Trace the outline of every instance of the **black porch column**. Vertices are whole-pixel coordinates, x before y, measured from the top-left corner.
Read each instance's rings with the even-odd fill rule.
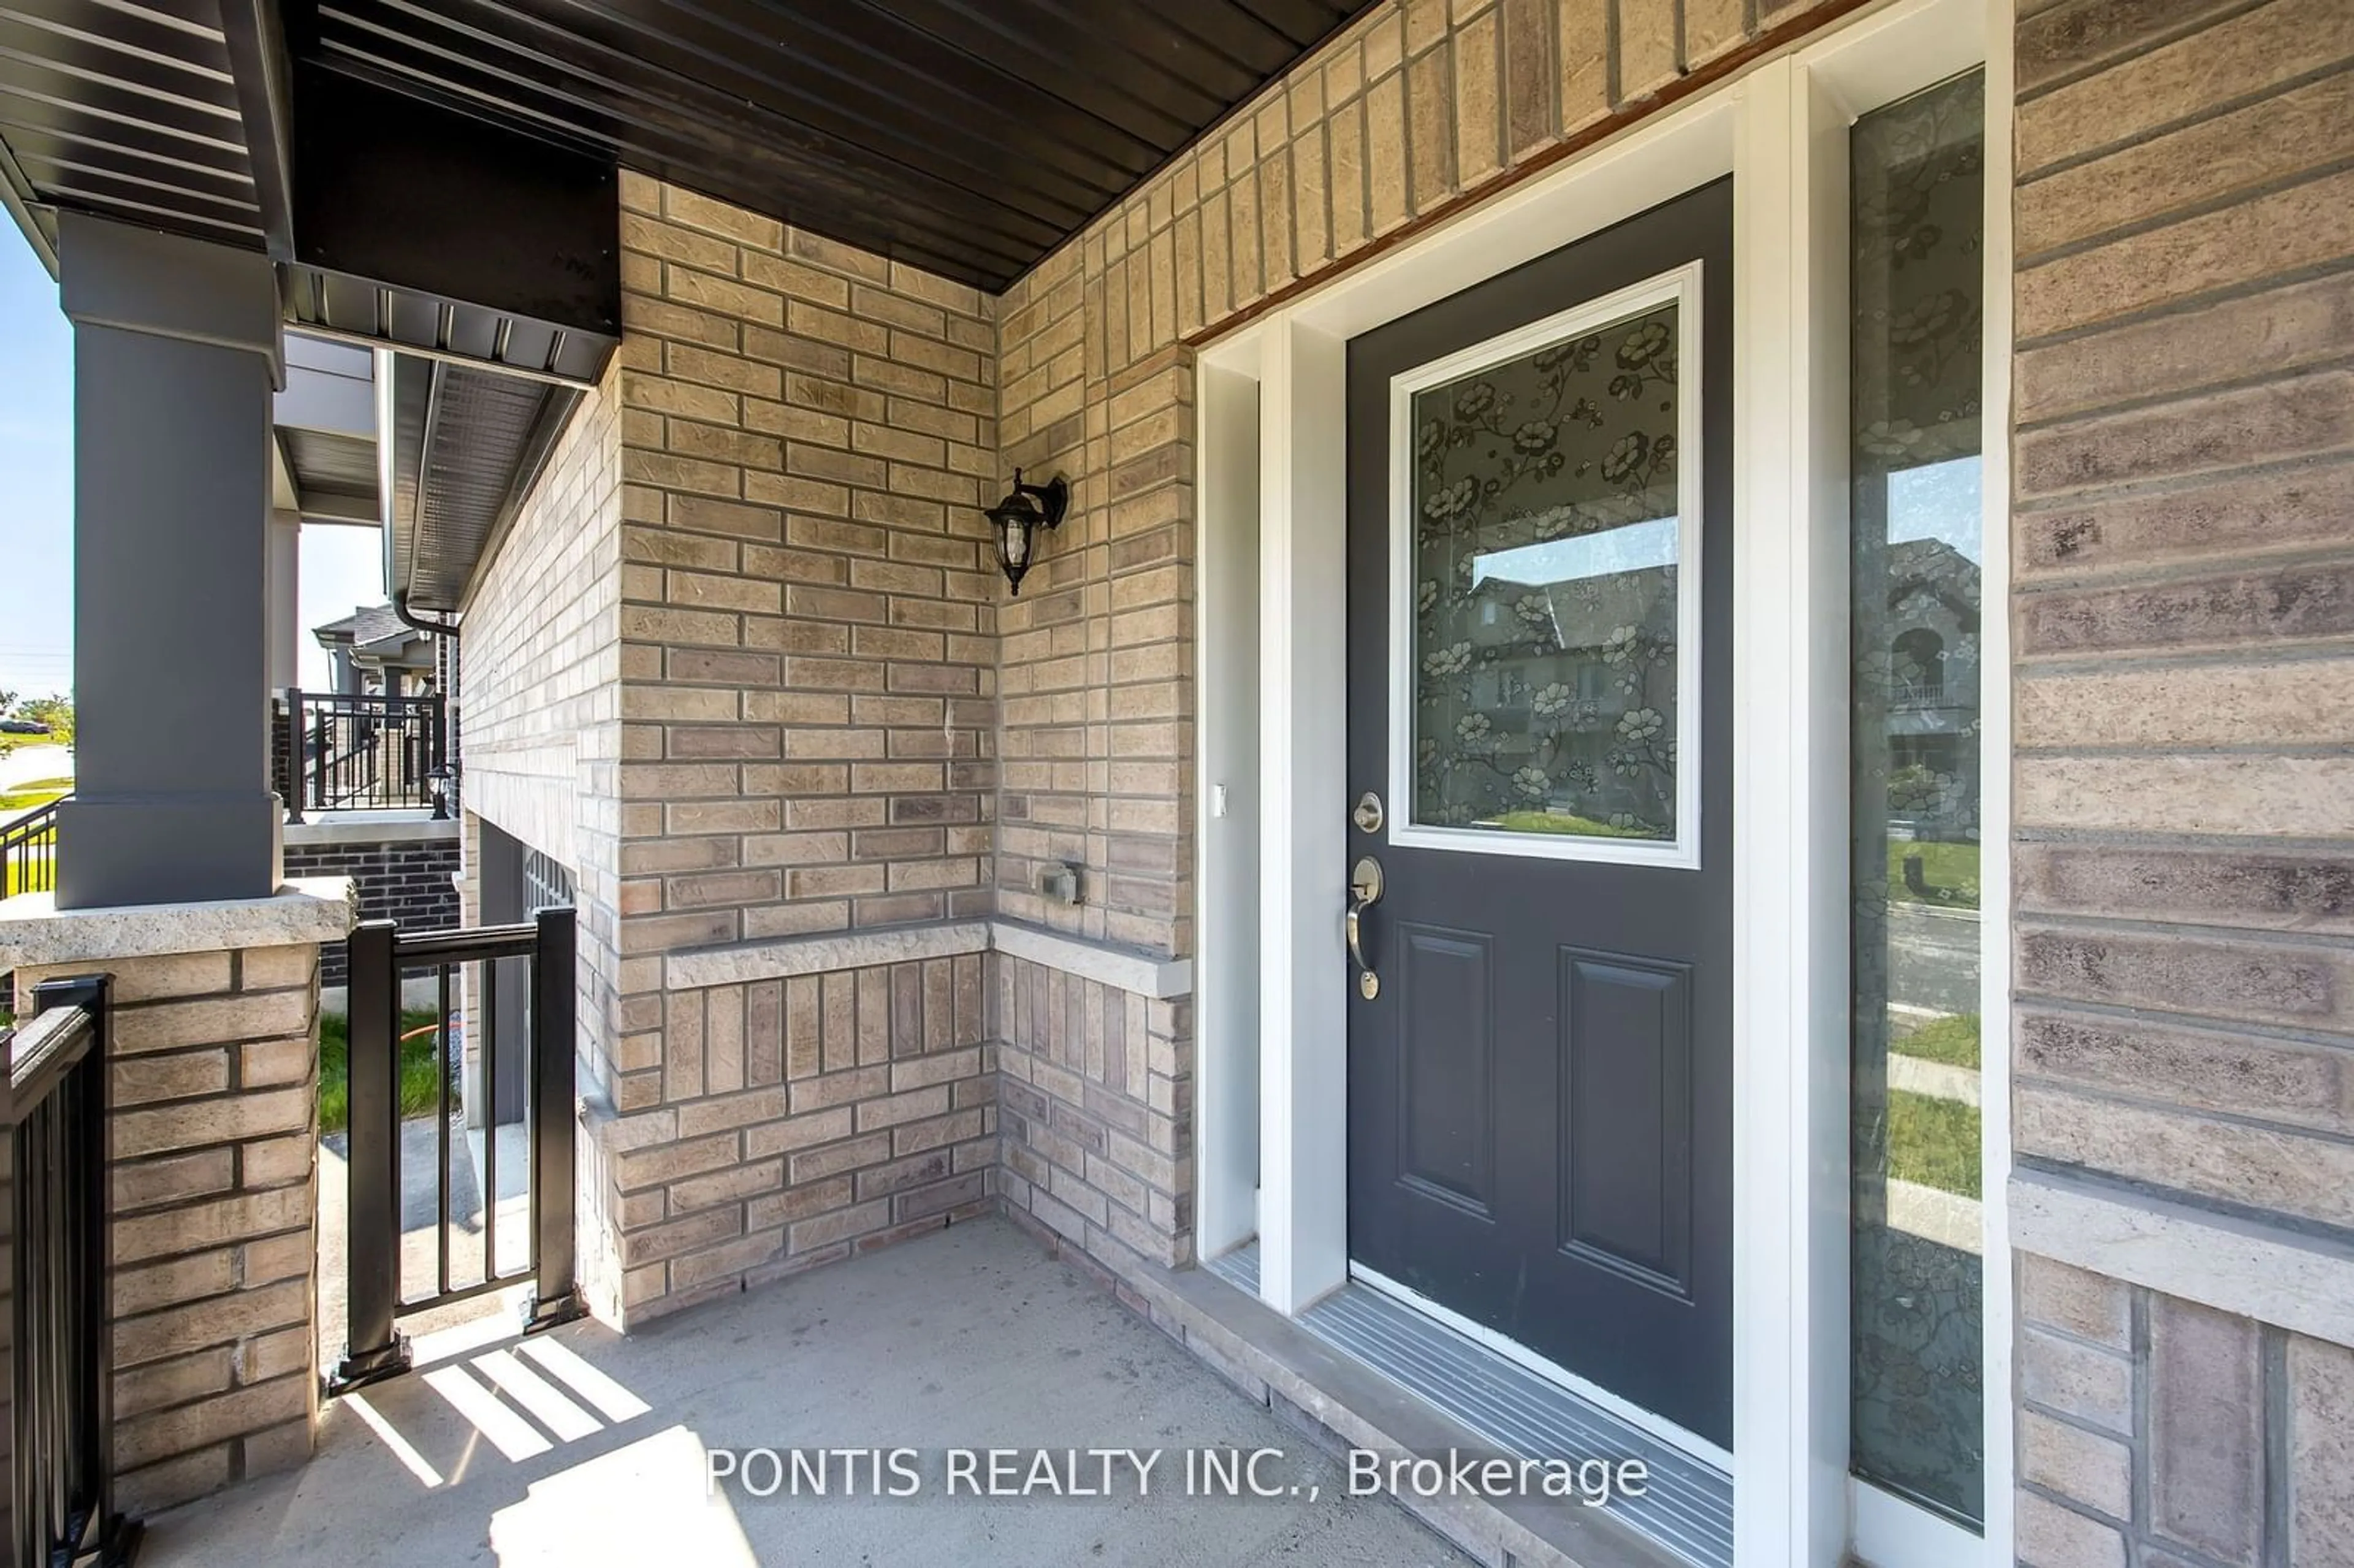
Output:
[[[75,669],[79,715],[76,792],[60,809],[57,903],[63,908],[266,896],[277,892],[281,868],[278,805],[269,788],[265,685],[267,532],[271,499],[271,393],[282,376],[279,303],[271,267],[265,257],[69,213],[58,218],[61,302],[75,328]]]

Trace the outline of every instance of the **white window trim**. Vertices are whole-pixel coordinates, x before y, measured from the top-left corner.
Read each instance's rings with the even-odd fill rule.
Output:
[[[1730,173],[1735,179],[1735,809],[1740,823],[1804,822],[1804,833],[1735,832],[1735,1558],[1741,1568],[1835,1568],[1851,1550],[1882,1566],[2011,1562],[2011,1295],[2008,1218],[2000,1202],[1985,1204],[1986,1534],[1980,1539],[1849,1477],[1847,388],[1847,132],[1855,116],[1983,61],[1988,70],[1985,520],[1982,835],[1983,1192],[2002,1193],[2009,1179],[2009,787],[2008,592],[2012,0],[1898,0],[1840,24],[1241,327],[1202,351],[1198,633],[1202,664],[1197,1069],[1201,1083],[1199,1249],[1209,1257],[1257,1235],[1263,1300],[1294,1315],[1346,1282],[1346,966],[1340,928],[1346,861],[1344,602],[1331,590],[1345,559],[1345,344],[1361,334]],[[1256,854],[1238,856],[1236,813],[1246,813]],[[1249,943],[1214,940],[1219,927],[1251,929]],[[1235,705],[1258,705],[1251,730]]]
[[[1696,869],[1701,865],[1702,750],[1699,683],[1705,659],[1702,603],[1703,518],[1702,410],[1705,399],[1701,261],[1695,260],[1394,376],[1389,387],[1389,739],[1386,844],[1396,846],[1549,860]],[[1413,509],[1413,399],[1416,394],[1671,302],[1678,306],[1678,376],[1675,837],[1660,842],[1426,825],[1415,822],[1416,757],[1416,518]]]

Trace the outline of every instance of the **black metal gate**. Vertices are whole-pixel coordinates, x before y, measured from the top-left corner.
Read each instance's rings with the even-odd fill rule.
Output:
[[[391,921],[363,922],[349,939],[348,1334],[345,1354],[327,1387],[338,1393],[408,1371],[411,1359],[399,1318],[530,1281],[523,1328],[528,1333],[583,1315],[575,1283],[575,915],[570,908],[542,908],[525,924],[404,933]],[[520,1127],[528,1212],[507,1216],[509,1243],[518,1219],[525,1228],[520,1245],[501,1246],[501,1131]],[[464,1087],[499,1083],[502,1055],[525,1054],[525,1103],[504,1115],[495,1097]],[[429,1022],[404,1029],[403,983],[415,976],[434,1000]],[[522,982],[524,1007],[503,1006],[500,990]],[[455,1164],[453,1137],[467,1139],[467,1164]],[[429,1158],[436,1172],[429,1181],[417,1167]],[[429,1034],[430,1052],[409,1049]]]

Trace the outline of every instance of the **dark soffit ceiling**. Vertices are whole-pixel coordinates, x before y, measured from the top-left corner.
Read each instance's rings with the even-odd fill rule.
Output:
[[[1367,7],[1365,0],[0,0],[0,197],[48,258],[58,208],[78,209],[288,258],[287,166],[301,157],[304,128],[287,105],[287,62],[304,63],[389,87],[986,288],[1000,291],[1257,89]]]
[[[50,260],[56,228],[46,209],[68,207],[247,249],[261,249],[267,225],[235,77],[237,22],[225,19],[220,0],[138,0],[117,5],[80,0],[0,0],[0,198],[16,214],[37,249]]]
[[[1002,289],[1169,157],[1364,7],[1363,0],[294,0],[286,16],[293,56],[439,101],[994,291]]]

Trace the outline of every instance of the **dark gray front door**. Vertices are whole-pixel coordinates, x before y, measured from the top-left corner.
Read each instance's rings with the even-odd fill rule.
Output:
[[[1350,1225],[1352,1262],[1713,1443],[1730,1447],[1732,1418],[1731,810],[1731,188],[1727,181],[1693,193],[1353,341],[1349,357],[1349,801],[1379,797],[1382,822],[1361,810],[1349,833],[1350,860],[1376,859],[1385,885],[1359,918],[1365,966],[1351,976]]]

